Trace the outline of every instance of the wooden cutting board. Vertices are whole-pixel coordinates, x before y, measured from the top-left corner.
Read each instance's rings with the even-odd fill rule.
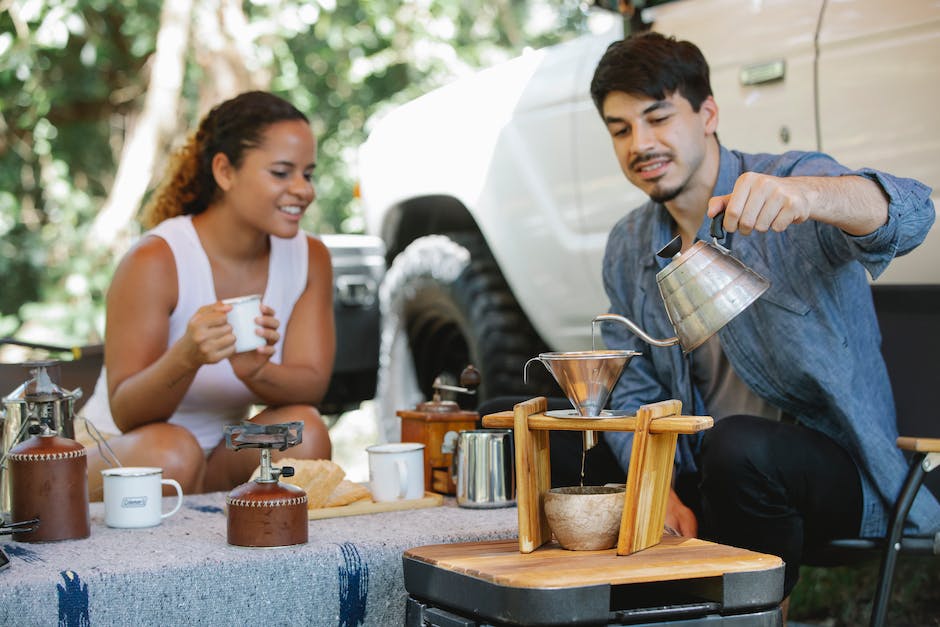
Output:
[[[308,520],[313,520],[397,511],[435,507],[442,505],[444,497],[440,494],[426,491],[424,497],[417,499],[404,500],[385,502],[361,501],[352,503],[344,506],[313,509],[308,510]]]
[[[600,551],[568,551],[553,541],[528,554],[520,553],[517,540],[492,541],[422,546],[407,550],[403,557],[427,563],[442,569],[470,576],[502,586],[525,588],[563,588],[607,584],[616,585],[722,576],[727,573],[759,571],[784,567],[782,560],[778,557],[691,538],[664,536],[661,543],[628,556],[618,556],[615,549]]]

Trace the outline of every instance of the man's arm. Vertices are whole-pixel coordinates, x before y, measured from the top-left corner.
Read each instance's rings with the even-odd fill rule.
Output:
[[[708,216],[713,217],[724,211],[723,226],[729,232],[740,231],[744,236],[754,231],[765,232],[771,230],[781,232],[791,225],[813,220],[832,225],[853,236],[866,236],[887,223],[889,198],[875,181],[862,176],[804,176],[780,177],[752,172],[746,172],[737,179],[731,194],[713,197],[708,203]]]

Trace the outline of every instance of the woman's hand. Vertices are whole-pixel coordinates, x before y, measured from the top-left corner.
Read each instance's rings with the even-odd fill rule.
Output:
[[[235,337],[225,315],[232,309],[231,305],[216,302],[212,304],[200,307],[188,322],[186,332],[181,340],[186,358],[194,370],[205,364],[216,363],[234,353],[235,345]]]
[[[268,362],[275,351],[275,345],[280,337],[278,330],[280,323],[275,317],[275,312],[271,307],[261,304],[261,315],[254,319],[258,326],[255,330],[256,334],[264,338],[266,343],[255,350],[241,353],[234,354],[234,334],[232,338],[232,353],[227,355],[237,377],[244,381],[253,378]]]

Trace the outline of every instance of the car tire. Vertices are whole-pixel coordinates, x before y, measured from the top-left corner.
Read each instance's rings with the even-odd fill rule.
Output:
[[[529,385],[523,383],[525,361],[547,349],[518,305],[481,236],[473,232],[447,235],[428,235],[415,240],[396,256],[385,276],[379,295],[382,323],[376,404],[379,437],[391,442],[400,440],[400,423],[395,414],[396,410],[413,408],[416,404],[433,396],[432,382],[440,375],[445,383],[457,385],[461,370],[471,363],[481,372],[481,382],[475,397],[459,394],[454,398],[463,408],[474,409],[478,402],[503,395],[551,394],[553,382],[542,372],[531,371]]]

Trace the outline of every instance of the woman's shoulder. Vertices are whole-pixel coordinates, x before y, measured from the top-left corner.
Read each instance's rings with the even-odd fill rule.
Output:
[[[115,274],[116,279],[123,274],[145,275],[161,281],[169,276],[171,270],[175,275],[175,260],[170,246],[163,238],[150,234],[146,234],[128,250],[122,259]]]
[[[311,260],[321,260],[326,259],[328,262],[330,258],[330,253],[328,248],[321,238],[311,234],[305,233],[307,249]]]

